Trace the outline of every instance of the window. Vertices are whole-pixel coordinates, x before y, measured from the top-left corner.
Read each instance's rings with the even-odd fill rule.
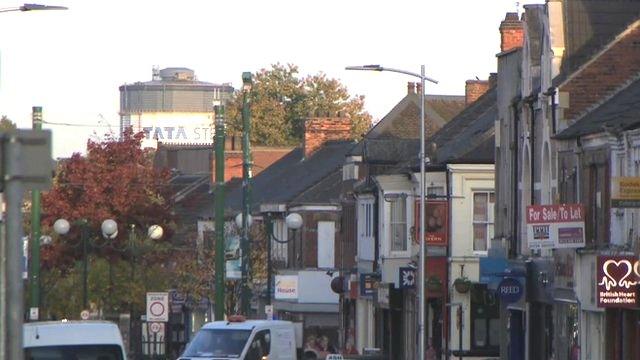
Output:
[[[373,197],[369,198],[364,198],[358,199],[357,217],[358,237],[358,257],[363,260],[373,261],[375,256],[374,241],[374,215],[375,205]]]
[[[246,357],[247,360],[261,360],[270,353],[270,330],[264,330],[256,333],[256,334],[252,341]]]
[[[473,251],[487,251],[489,239],[493,238],[494,232],[494,216],[495,194],[492,192],[475,192],[473,196]]]
[[[273,229],[272,230],[275,238],[281,241],[280,242],[276,241],[273,237],[271,240],[272,252],[272,261],[274,262],[274,266],[279,267],[285,268],[289,265],[288,258],[288,243],[285,242],[288,240],[288,230],[285,223],[282,219],[274,219],[272,222]]]
[[[494,294],[487,290],[486,285],[474,284],[471,290],[471,345],[473,350],[499,350],[499,335],[500,331],[499,312],[498,302]]]
[[[390,224],[391,246],[391,251],[407,251],[407,222],[406,199],[403,195],[390,201]]]

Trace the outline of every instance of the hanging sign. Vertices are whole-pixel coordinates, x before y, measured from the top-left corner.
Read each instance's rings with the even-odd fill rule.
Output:
[[[597,261],[597,303],[598,307],[625,308],[636,308],[638,305],[638,299],[637,285],[640,284],[640,263],[637,257],[633,256],[598,256]]]
[[[584,207],[580,204],[564,204],[560,205],[539,205],[527,206],[526,214],[527,224],[527,235],[528,245],[530,249],[552,248],[579,248],[585,246],[584,213]]]
[[[425,232],[426,244],[432,246],[447,246],[448,242],[448,202],[440,200],[427,200],[425,203],[425,221],[426,225]],[[415,227],[415,234],[414,239],[420,239],[420,204],[419,200],[416,200],[415,205]]]
[[[612,183],[611,206],[621,208],[640,208],[640,177],[612,177]]]

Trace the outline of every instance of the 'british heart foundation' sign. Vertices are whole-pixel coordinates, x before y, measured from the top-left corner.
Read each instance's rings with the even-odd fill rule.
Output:
[[[597,261],[597,301],[598,307],[629,308],[636,308],[638,305],[638,298],[637,288],[640,283],[640,263],[637,257],[631,256],[598,256]]]

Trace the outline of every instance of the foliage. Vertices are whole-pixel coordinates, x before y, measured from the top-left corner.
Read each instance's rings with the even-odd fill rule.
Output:
[[[16,128],[16,126],[7,116],[3,115],[2,116],[0,119],[0,132],[17,129]]]
[[[278,146],[283,145],[293,145],[299,143],[303,136],[304,128],[304,121],[311,114],[336,114],[341,111],[352,119],[352,138],[357,138],[367,130],[371,123],[371,117],[364,109],[364,96],[356,96],[351,98],[346,88],[338,80],[329,78],[322,73],[302,78],[298,77],[298,66],[290,65],[273,64],[270,69],[262,69],[253,75],[253,84],[250,97],[252,122],[251,142],[258,145]],[[239,134],[242,130],[241,114],[243,95],[241,91],[236,93],[231,101],[227,111],[228,127],[231,133]]]
[[[86,157],[77,153],[59,164],[52,189],[43,195],[43,234],[52,233],[52,225],[56,219],[65,218],[71,223],[71,230],[66,236],[55,236],[52,244],[43,248],[42,253],[43,282],[43,286],[51,288],[48,303],[61,308],[50,309],[57,315],[78,314],[81,305],[77,298],[81,290],[81,265],[83,258],[83,245],[81,229],[85,228],[90,262],[89,267],[90,301],[113,310],[132,305],[137,309],[145,300],[144,293],[146,289],[165,290],[167,285],[156,284],[155,279],[162,278],[168,270],[162,268],[171,254],[169,243],[173,225],[171,211],[172,206],[168,172],[154,169],[151,152],[140,147],[144,134],[126,131],[120,140],[109,134],[101,141],[88,140]],[[101,234],[100,226],[104,219],[113,219],[119,224],[116,238],[105,240]],[[164,237],[159,240],[147,239],[146,229],[154,223],[164,227]],[[131,264],[136,272],[131,276]],[[66,300],[58,304],[57,297]]]

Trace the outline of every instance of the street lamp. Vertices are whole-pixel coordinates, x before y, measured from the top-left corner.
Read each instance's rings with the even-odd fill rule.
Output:
[[[78,221],[78,222],[81,227],[81,241],[83,249],[83,298],[83,310],[88,310],[88,290],[87,285],[88,270],[87,259],[88,251],[87,228],[88,221],[85,219]],[[103,237],[108,240],[115,238],[118,232],[117,223],[111,219],[107,219],[102,222],[101,227]],[[53,227],[55,232],[60,235],[66,235],[69,231],[71,226],[68,220],[62,218],[55,221]]]
[[[0,13],[5,12],[10,12],[19,11],[24,12],[28,11],[51,10],[66,10],[69,8],[62,6],[54,6],[38,4],[24,4],[20,6],[4,8],[0,8]]]
[[[268,224],[267,225],[267,297],[267,305],[271,305],[272,301],[271,297],[272,291],[272,244],[271,240],[283,244],[289,243],[290,239],[285,240],[281,240],[276,237],[273,230],[273,222],[271,217],[269,214],[267,217]],[[285,217],[285,223],[288,229],[297,230],[301,228],[303,224],[303,220],[301,215],[297,213],[291,213]]]
[[[250,72],[243,72],[242,76],[243,86],[243,95],[242,118],[243,125],[242,136],[243,162],[242,199],[241,234],[241,287],[241,313],[248,317],[250,312],[250,308],[251,291],[248,282],[251,258],[250,253],[249,226],[248,222],[251,205],[251,188],[250,184],[251,174],[250,136],[251,121],[250,120],[250,94],[252,86],[252,76]]]
[[[421,64],[421,73],[419,74],[403,70],[384,67],[380,65],[366,65],[362,66],[348,66],[345,70],[380,71],[386,71],[399,73],[419,78],[421,82],[420,105],[421,112],[420,123],[420,150],[418,157],[420,164],[420,237],[419,266],[419,315],[418,331],[419,339],[419,359],[425,359],[425,308],[426,304],[425,291],[425,268],[426,264],[425,243],[425,162],[425,108],[425,80],[437,85],[438,81],[425,76],[425,66]]]

